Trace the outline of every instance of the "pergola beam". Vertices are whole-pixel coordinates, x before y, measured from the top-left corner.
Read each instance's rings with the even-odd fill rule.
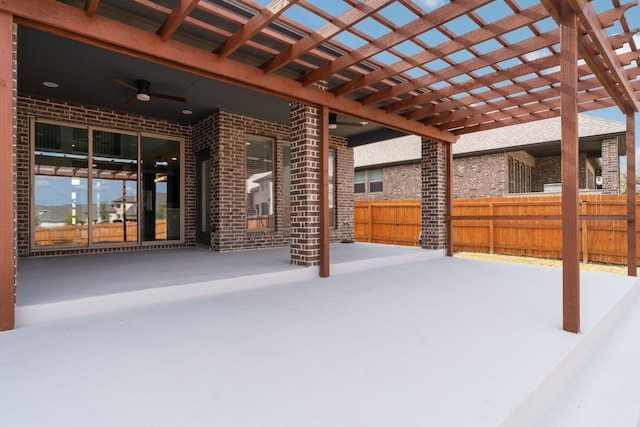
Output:
[[[289,8],[300,0],[272,0],[270,4],[256,14],[214,51],[220,58],[225,58],[234,52],[263,29],[269,25]]]

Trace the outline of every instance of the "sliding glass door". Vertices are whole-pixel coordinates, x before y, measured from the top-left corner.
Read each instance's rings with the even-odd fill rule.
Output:
[[[34,248],[59,246],[121,245],[163,241],[180,241],[183,235],[182,226],[182,141],[174,139],[34,120],[32,128],[33,148],[33,213],[32,244]]]
[[[180,240],[181,236],[181,147],[179,141],[143,136],[141,142],[143,207],[142,241],[175,240]]]

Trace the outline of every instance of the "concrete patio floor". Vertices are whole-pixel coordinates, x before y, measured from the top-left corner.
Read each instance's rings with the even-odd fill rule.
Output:
[[[0,411],[5,425],[116,426],[391,426],[586,426],[583,420],[607,418],[614,425],[636,425],[640,408],[640,388],[632,378],[618,378],[616,384],[624,383],[624,402],[638,402],[624,407],[599,400],[574,414],[576,402],[588,401],[579,390],[598,386],[598,362],[620,359],[606,351],[633,353],[619,331],[637,336],[638,286],[634,277],[582,271],[582,333],[575,335],[561,331],[561,269],[443,257],[441,253],[410,248],[360,244],[332,245],[332,277],[319,279],[316,268],[291,267],[286,250],[217,254],[195,249],[61,258],[20,260],[18,278],[17,330],[0,334]]]

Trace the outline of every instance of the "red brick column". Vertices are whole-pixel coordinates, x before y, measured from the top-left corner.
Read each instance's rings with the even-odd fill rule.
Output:
[[[421,247],[427,249],[446,249],[447,238],[446,215],[446,144],[422,138],[422,160],[421,164],[422,176],[422,222]]]
[[[292,103],[290,112],[291,120],[291,233],[290,251],[291,262],[296,265],[310,266],[319,264],[320,256],[320,202],[319,198],[320,178],[319,150],[320,146],[319,125],[319,112],[317,108],[296,103]]]
[[[13,329],[15,325],[16,245],[16,142],[17,82],[17,27],[14,23],[11,15],[0,13],[0,163],[0,312],[0,331]]]
[[[620,188],[620,167],[618,151],[618,139],[617,138],[604,139],[601,146],[602,166],[602,190],[603,194],[619,194]]]

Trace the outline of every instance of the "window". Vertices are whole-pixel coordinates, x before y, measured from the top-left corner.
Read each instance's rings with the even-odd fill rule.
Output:
[[[247,204],[247,228],[250,230],[256,230],[273,228],[273,141],[267,138],[253,137],[249,137],[246,141],[246,182]]]
[[[369,171],[369,192],[383,192],[383,169],[374,169]]]
[[[33,224],[33,247],[60,246],[77,246],[136,243],[141,241],[180,240],[182,235],[181,141],[142,136],[137,134],[86,127],[80,127],[37,120],[33,122],[32,131],[34,161]],[[143,209],[138,208],[141,189]]]
[[[357,171],[355,172],[354,181],[354,193],[365,193],[366,187],[366,176],[365,171]]]
[[[531,192],[532,184],[532,168],[517,160],[510,157],[507,158],[508,165],[508,189],[509,193],[522,193]]]

